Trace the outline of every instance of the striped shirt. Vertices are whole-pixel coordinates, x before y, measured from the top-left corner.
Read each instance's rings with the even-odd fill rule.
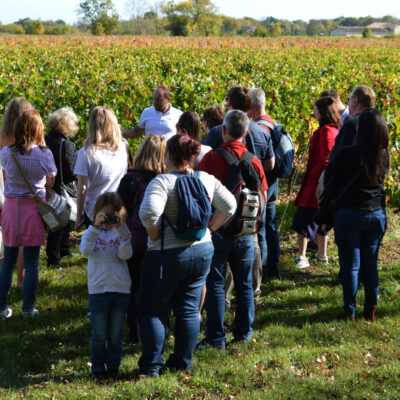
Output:
[[[151,181],[146,190],[139,212],[139,216],[145,228],[160,227],[161,223],[161,216],[164,212],[171,224],[175,221],[178,214],[178,201],[175,186],[178,177],[173,173],[159,175]],[[213,176],[205,172],[200,172],[199,177],[206,189],[211,201],[213,207],[226,215],[232,216],[236,209],[236,201],[234,197],[225,187],[220,181]],[[180,247],[185,247],[197,244],[211,241],[211,235],[208,229],[204,237],[199,241],[187,241],[178,239],[171,228],[167,224],[164,234],[164,249]],[[154,241],[148,238],[148,250],[161,250],[161,239]]]

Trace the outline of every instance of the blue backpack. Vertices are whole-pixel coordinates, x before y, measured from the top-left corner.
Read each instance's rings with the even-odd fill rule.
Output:
[[[273,179],[279,178],[283,178],[287,177],[290,173],[292,169],[294,160],[295,151],[293,142],[289,134],[282,125],[279,124],[274,121],[274,125],[267,121],[263,120],[260,120],[256,123],[268,127],[270,132],[274,151],[275,153],[275,165],[272,171],[268,172],[268,178]]]
[[[212,213],[210,200],[206,188],[199,178],[199,172],[196,171],[193,175],[181,174],[177,174],[176,188],[179,212],[176,219],[175,224],[171,224],[164,213],[165,218],[177,237],[182,240],[198,241],[203,238],[207,230],[210,218]]]

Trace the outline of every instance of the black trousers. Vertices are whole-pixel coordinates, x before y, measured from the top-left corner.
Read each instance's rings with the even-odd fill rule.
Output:
[[[66,227],[56,232],[49,231],[48,234],[46,247],[47,261],[47,265],[55,265],[59,263],[62,257],[70,254],[70,250],[71,244],[69,238],[71,227],[68,223]]]
[[[132,282],[130,303],[128,308],[127,319],[128,328],[129,328],[128,340],[135,342],[140,342],[139,327],[139,312],[138,308],[137,299],[140,277],[140,272],[141,262],[144,256],[145,252],[135,252],[134,250],[132,257],[128,261],[128,266],[131,279]]]

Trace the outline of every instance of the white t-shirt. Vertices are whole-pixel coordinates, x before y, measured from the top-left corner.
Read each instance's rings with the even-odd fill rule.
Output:
[[[91,214],[98,197],[105,192],[116,192],[118,188],[120,181],[127,171],[127,143],[125,139],[122,139],[117,151],[113,151],[105,148],[92,146],[88,148],[84,147],[80,149],[77,156],[77,160],[75,165],[74,174],[88,177],[88,183],[84,209],[89,218],[92,218]]]
[[[201,148],[199,155],[196,157],[194,165],[196,169],[197,167],[204,156],[207,153],[213,149],[210,146],[204,145],[202,143]]]
[[[139,121],[137,126],[145,129],[145,134],[149,134],[151,133],[163,136],[167,140],[171,137],[176,134],[176,125],[182,113],[179,109],[177,109],[170,105],[170,109],[164,114],[160,112],[155,110],[154,106],[149,107],[143,110]]]
[[[340,116],[341,118],[341,125],[342,127],[347,117],[349,117],[349,109],[347,105],[346,108],[345,108]]]

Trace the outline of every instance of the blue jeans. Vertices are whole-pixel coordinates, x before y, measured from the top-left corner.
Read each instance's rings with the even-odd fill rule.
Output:
[[[161,251],[148,250],[142,261],[138,300],[140,319],[140,335],[142,342],[142,355],[139,361],[139,369],[142,374],[157,376],[160,369],[164,364],[162,356],[165,342],[165,331],[170,307],[173,308],[175,319],[175,338],[174,351],[168,359],[167,364],[171,369],[190,370],[192,356],[198,337],[200,329],[199,308],[202,290],[209,270],[213,254],[213,245],[208,242],[186,247],[174,248]]]
[[[219,236],[213,236],[214,252],[210,272],[207,278],[207,290],[205,304],[207,312],[207,323],[206,338],[209,343],[222,348],[225,344],[224,316],[225,310],[225,296],[224,289],[225,285],[226,267],[228,260],[232,272],[236,294],[236,310],[233,333],[235,340],[250,340],[252,333],[252,325],[254,318],[254,303],[252,283],[252,268],[255,257],[254,241],[253,236],[236,237],[227,235]]]
[[[267,270],[274,271],[279,270],[280,248],[280,240],[278,230],[276,223],[276,200],[278,196],[278,180],[277,180],[269,186],[267,193],[267,206],[265,216],[265,225],[258,233],[258,238],[261,254],[262,265],[264,275]]]
[[[40,246],[24,246],[24,260],[25,274],[23,288],[23,299],[22,312],[31,312],[34,307],[38,285],[38,267],[40,250]],[[3,263],[0,272],[0,310],[2,311],[7,308],[7,300],[11,289],[13,272],[17,262],[19,247],[9,247],[5,245]]]
[[[379,288],[379,282],[377,264],[379,248],[387,226],[385,209],[379,209],[372,212],[355,209],[340,208],[335,212],[334,223],[335,239],[338,246],[340,269],[340,280],[343,287],[343,295],[345,315],[351,317],[355,316],[356,304],[356,297],[359,281],[364,284],[365,297],[364,309],[372,309],[377,303]]]
[[[91,344],[90,357],[92,365],[92,372],[96,372],[105,371],[105,365],[110,369],[118,369],[120,365],[122,354],[123,327],[130,299],[130,294],[111,292],[95,294],[89,295],[89,309],[91,313],[92,327]]]

